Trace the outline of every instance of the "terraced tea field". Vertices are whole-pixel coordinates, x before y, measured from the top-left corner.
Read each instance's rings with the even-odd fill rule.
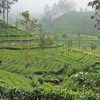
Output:
[[[97,75],[99,75],[100,69],[100,63],[98,59],[100,56],[93,55],[90,53],[84,52],[83,54],[81,51],[74,49],[68,54],[68,50],[67,49],[62,47],[52,48],[45,48],[42,55],[41,49],[36,47],[36,48],[29,50],[30,54],[31,55],[27,55],[27,50],[17,50],[1,49],[0,52],[0,62],[1,60],[0,69],[0,80],[1,92],[2,90],[4,94],[0,94],[2,95],[1,98],[12,98],[7,95],[7,93],[9,94],[13,92],[10,91],[15,91],[16,88],[16,92],[14,92],[14,94],[12,94],[9,96],[13,95],[13,98],[18,98],[21,100],[21,97],[26,98],[35,98],[35,96],[36,95],[32,93],[32,90],[36,91],[41,91],[41,89],[48,93],[48,96],[54,91],[58,94],[58,93],[62,91],[57,91],[60,89],[63,91],[62,89],[66,89],[70,90],[73,86],[75,83],[71,80],[72,75],[76,74],[80,72],[87,72],[91,69],[92,71],[96,71]],[[44,93],[43,92],[42,96],[46,97]],[[98,95],[98,91],[96,94],[92,94],[94,95]],[[37,90],[36,86],[40,88]],[[82,95],[78,93],[77,93],[77,95]],[[18,97],[17,94],[21,96]],[[58,90],[56,89],[57,87],[58,89]],[[29,93],[29,95],[26,94]],[[57,95],[56,94],[52,94],[55,95]],[[36,98],[40,98],[38,97],[36,97]],[[43,57],[44,54],[44,59]],[[51,91],[52,91],[52,92],[48,92]],[[69,96],[71,95],[70,93]],[[11,100],[13,99],[8,99]],[[27,65],[28,63],[28,67]]]
[[[99,57],[95,56],[94,56],[91,54],[85,53],[87,54],[82,54],[81,52],[75,51],[73,48],[73,50],[68,56],[68,53],[66,49],[63,49],[63,47],[58,47],[60,48],[52,48],[48,49],[50,48],[45,49],[43,53],[44,53],[44,63],[42,62],[42,58],[41,49],[36,49],[38,48],[31,50],[30,51],[31,55],[30,58],[27,58],[27,55],[26,55],[24,50],[20,51],[22,50],[0,50],[0,61],[2,61],[1,66],[0,64],[0,69],[6,70],[12,72],[23,74],[31,75],[35,73],[36,72],[40,71],[44,71],[48,72],[51,71],[55,71],[57,70],[62,66],[66,64],[66,66],[64,70],[64,74],[66,75],[66,74],[70,73],[69,69],[71,69],[72,71],[73,68],[82,70],[82,68],[87,67],[85,66],[90,67],[93,65],[97,62],[98,62],[97,58]],[[25,64],[26,64],[28,59],[29,59],[31,63],[26,69]],[[97,64],[96,66],[98,66]],[[67,72],[68,69],[68,73]]]
[[[60,39],[57,41],[53,40],[52,45],[41,47],[40,42],[38,35],[34,35],[30,36],[29,34],[29,45],[28,43],[28,39],[26,35],[21,37],[19,35],[17,36],[11,34],[7,37],[3,35],[4,36],[0,36],[0,99],[3,100],[38,100],[36,99],[43,100],[55,100],[81,100],[84,96],[84,99],[91,100],[99,100],[100,98],[99,91],[100,93],[100,84],[99,86],[100,78],[100,52],[99,39],[97,39],[97,37],[84,36],[84,43],[87,48],[88,49],[83,49],[79,50],[77,38],[77,36],[73,38],[74,37],[69,37],[73,42],[73,44],[69,51],[68,44],[64,44],[64,41]],[[98,44],[96,50],[95,48],[95,52],[93,52],[89,46],[92,42],[91,42],[93,38],[97,44]],[[12,33],[12,30],[9,31]],[[53,36],[50,37],[53,38]]]

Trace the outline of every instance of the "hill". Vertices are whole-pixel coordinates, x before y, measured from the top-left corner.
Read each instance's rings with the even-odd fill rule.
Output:
[[[60,32],[75,33],[79,32],[85,34],[90,34],[95,35],[93,34],[97,35],[99,32],[95,27],[94,29],[95,20],[94,20],[90,18],[93,14],[93,12],[70,12],[66,13],[67,14],[61,16],[61,17],[58,18],[53,22],[49,25],[45,25],[44,30],[47,32],[55,33]]]
[[[26,51],[24,49],[23,51],[19,50],[7,50],[5,49],[0,51],[0,62],[1,60],[0,69],[0,79],[0,94],[4,100],[3,96],[6,98],[11,98],[5,100],[15,100],[16,96],[18,99],[16,100],[37,100],[33,98],[41,98],[38,100],[42,100],[41,97],[45,100],[47,100],[47,98],[54,100],[75,100],[76,96],[78,100],[81,95],[81,93],[84,97],[88,98],[92,98],[90,100],[99,96],[98,94],[99,88],[98,83],[100,78],[99,74],[100,70],[100,64],[98,59],[97,61],[97,57],[99,60],[99,54],[98,56],[85,52],[82,53],[81,51],[74,49],[72,49],[71,54],[70,52],[68,56],[68,51],[66,48],[61,47],[57,48],[45,48],[44,51],[44,59],[42,58],[43,56],[41,53],[41,49],[33,49],[28,52],[32,55],[28,55]],[[85,92],[81,91],[80,87],[85,90]],[[94,85],[95,83],[95,88],[98,90],[94,90]],[[30,90],[32,90],[33,88],[33,92],[29,91]],[[13,97],[14,99],[12,99],[12,95]],[[69,99],[67,98],[72,97]]]
[[[4,87],[9,88],[10,90],[10,88],[14,89],[14,88],[18,89],[22,89],[26,91],[32,91],[31,82],[30,80],[20,75],[20,76],[16,74],[12,73],[6,71],[0,70],[0,87]],[[22,79],[23,79],[23,80],[22,81]],[[0,89],[1,89],[2,88],[0,88]]]
[[[10,25],[8,25],[8,28],[5,23],[5,27],[6,26],[4,29],[2,26],[3,24],[1,19],[0,22],[0,41],[4,41],[11,40],[9,41],[14,40],[27,40],[27,34],[30,38],[31,40],[32,38],[32,34],[31,34],[23,29],[17,29],[20,27],[16,28],[16,26]]]
[[[0,100],[84,100],[99,100],[100,98],[99,91],[100,93],[100,84],[99,86],[100,78],[100,53],[99,40],[100,39],[95,36],[87,35],[81,35],[82,43],[82,48],[83,46],[86,48],[78,49],[78,44],[77,35],[74,35],[68,34],[67,38],[72,40],[74,43],[70,44],[73,46],[69,46],[69,41],[70,40],[65,41],[62,37],[61,39],[62,34],[59,34],[59,39],[55,39],[54,34],[50,35],[50,41],[52,38],[52,43],[48,44],[50,42],[44,42],[47,38],[43,40],[43,44],[47,44],[41,47],[40,44],[39,36],[35,35],[36,34],[28,36],[32,39],[31,41],[27,41],[27,35],[25,31],[18,29],[15,27],[9,25],[9,27],[7,28],[1,28],[0,31],[0,35],[1,33],[0,39],[2,39],[0,44]],[[92,50],[89,45],[91,44],[93,40],[98,44],[96,49]],[[36,39],[36,42],[35,40],[34,42],[32,38]],[[21,40],[26,40],[24,41]]]

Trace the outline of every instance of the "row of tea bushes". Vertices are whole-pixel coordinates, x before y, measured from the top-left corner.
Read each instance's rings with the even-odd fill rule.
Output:
[[[58,89],[45,89],[42,87],[35,88],[33,92],[29,92],[28,90],[28,92],[23,90],[18,90],[14,88],[15,89],[10,89],[0,86],[0,98],[1,98],[9,100],[100,100],[100,95],[98,94],[96,94],[90,91],[86,91],[81,93],[80,92],[76,92],[64,90]]]

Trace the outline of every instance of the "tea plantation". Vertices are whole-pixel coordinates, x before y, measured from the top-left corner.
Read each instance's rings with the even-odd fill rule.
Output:
[[[3,35],[0,34],[0,87],[0,100],[100,100],[100,59],[99,44],[95,52],[91,52],[93,51],[87,46],[87,50],[83,49],[85,50],[78,49],[78,43],[72,47],[68,49],[68,45],[64,43],[61,39],[57,42],[54,40],[53,44],[49,46],[44,46],[43,49],[39,43],[39,39],[38,35],[33,34],[35,35],[30,36],[29,35],[30,39],[29,43],[27,43],[27,36],[25,32],[21,30],[9,27],[7,31],[8,35],[7,36],[3,33],[6,33],[5,30],[0,30],[0,31]],[[84,36],[88,39],[92,39],[94,37]],[[21,38],[20,36],[20,32],[24,34]],[[22,41],[25,40],[24,42]]]

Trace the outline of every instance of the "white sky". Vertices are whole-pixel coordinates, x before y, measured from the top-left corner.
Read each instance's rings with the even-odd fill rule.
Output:
[[[12,10],[11,13],[14,12],[16,13],[21,12],[27,10],[29,10],[32,14],[37,15],[41,15],[43,13],[44,5],[47,4],[51,5],[54,4],[54,3],[60,1],[58,0],[18,0],[18,2],[12,6]],[[80,8],[78,9],[83,8],[87,7],[87,5],[89,1],[94,1],[92,0],[70,0],[76,2],[77,6],[77,9]]]

